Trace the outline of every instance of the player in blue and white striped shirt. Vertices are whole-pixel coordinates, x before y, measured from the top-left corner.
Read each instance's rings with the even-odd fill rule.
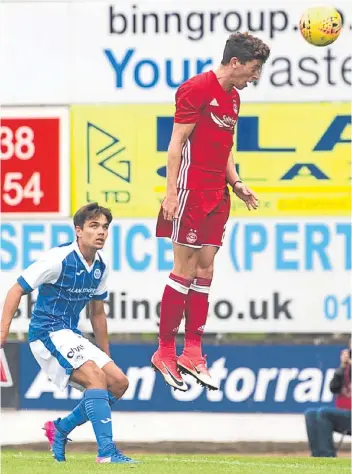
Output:
[[[22,296],[38,288],[38,297],[31,319],[28,337],[31,350],[39,365],[53,383],[63,390],[68,384],[85,391],[83,399],[73,411],[65,418],[47,422],[44,427],[53,452],[54,458],[58,461],[65,461],[65,449],[68,434],[77,426],[89,420],[93,426],[98,445],[97,462],[126,463],[136,462],[121,453],[116,447],[112,439],[111,405],[124,394],[128,386],[127,378],[110,357],[106,317],[103,300],[107,297],[107,287],[108,269],[106,260],[101,251],[105,243],[112,218],[111,211],[92,202],[78,210],[73,218],[77,241],[50,250],[42,255],[40,259],[28,267],[9,291],[5,300],[1,322],[1,348],[5,343],[13,317],[18,307]],[[78,328],[79,317],[82,310],[89,303],[90,316],[96,341],[99,348],[83,337]]]

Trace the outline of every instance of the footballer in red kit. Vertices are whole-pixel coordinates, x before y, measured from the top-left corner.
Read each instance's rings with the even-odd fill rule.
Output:
[[[227,93],[221,86],[214,72],[210,71],[194,77],[179,87],[176,96],[176,104],[175,123],[182,124],[197,124],[192,133],[187,139],[183,145],[181,153],[181,161],[176,184],[178,191],[179,209],[178,218],[171,221],[163,218],[163,208],[160,212],[156,236],[165,237],[171,237],[174,242],[199,248],[205,245],[221,246],[224,229],[230,211],[230,200],[226,185],[226,169],[233,142],[233,136],[240,106],[240,99],[236,88]]]
[[[185,392],[188,388],[180,373],[189,373],[208,389],[218,389],[207,368],[206,361],[202,353],[201,343],[209,307],[208,298],[212,280],[215,255],[222,243],[230,210],[229,184],[238,198],[244,201],[249,211],[258,207],[257,196],[240,179],[236,171],[232,154],[233,138],[240,108],[240,99],[238,91],[246,87],[250,83],[259,79],[262,66],[270,55],[269,47],[259,39],[246,33],[237,33],[230,36],[225,45],[222,62],[217,70],[199,74],[182,84],[176,92],[176,107],[173,130],[168,150],[166,197],[162,203],[157,222],[156,237],[170,237],[173,242],[174,264],[166,285],[161,303],[159,334],[159,346],[152,358],[152,366],[161,373],[167,384]],[[175,340],[183,315],[185,316],[185,346],[182,354],[177,358]]]

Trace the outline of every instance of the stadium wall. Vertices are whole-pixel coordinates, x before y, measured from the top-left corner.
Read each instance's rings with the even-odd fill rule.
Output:
[[[113,359],[120,365],[129,378],[130,384],[128,391],[113,409],[114,432],[121,442],[133,443],[177,442],[181,441],[223,443],[256,442],[289,443],[304,442],[306,437],[303,413],[305,409],[333,405],[333,397],[328,387],[342,346],[287,345],[269,346],[260,345],[256,347],[235,345],[206,346],[210,370],[213,377],[220,382],[220,390],[216,392],[207,391],[197,384],[192,377],[185,376],[190,389],[185,394],[168,388],[147,364],[155,348],[152,344],[112,344],[111,351]],[[43,442],[43,435],[40,428],[45,420],[63,415],[73,408],[82,396],[82,392],[69,388],[62,393],[49,381],[31,356],[29,346],[24,343],[8,343],[2,353],[1,387],[2,399],[1,427],[7,427],[2,432],[2,445]],[[88,425],[75,430],[74,441],[94,441],[93,433]]]
[[[307,439],[303,415],[252,414],[168,413],[143,413],[139,412],[119,413],[113,412],[112,417],[114,435],[116,442],[129,443],[160,443],[165,442],[214,443],[218,444],[225,443],[293,443],[306,443]],[[65,416],[68,412],[39,410],[31,411],[26,410],[14,411],[3,410],[1,416],[1,446],[37,443],[45,443],[45,439],[41,428],[46,421],[55,418]],[[71,436],[74,442],[94,442],[95,438],[90,425],[86,424],[77,428]],[[339,440],[342,435],[335,435],[335,441]]]

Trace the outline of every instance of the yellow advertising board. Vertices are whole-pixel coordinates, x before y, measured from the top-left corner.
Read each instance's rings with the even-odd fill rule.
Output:
[[[234,195],[232,201],[232,215],[249,217],[328,216],[346,216],[351,214],[351,126],[350,105],[346,103],[242,104],[235,137],[234,156],[242,180],[257,193],[261,205],[256,212],[249,213],[243,204]],[[85,203],[95,201],[110,208],[115,217],[155,217],[165,194],[167,149],[172,130],[174,105],[144,105],[113,105],[91,106],[79,105],[71,107],[72,146],[71,161],[72,212]]]

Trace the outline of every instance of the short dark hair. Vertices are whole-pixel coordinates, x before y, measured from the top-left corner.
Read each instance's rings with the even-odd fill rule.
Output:
[[[260,60],[263,64],[267,60],[270,54],[270,48],[260,39],[247,33],[242,33],[238,32],[234,34],[231,34],[226,42],[221,63],[224,65],[229,64],[231,58],[236,57],[243,64],[249,61],[256,60]]]
[[[83,228],[85,222],[91,220],[95,217],[102,215],[106,217],[109,225],[112,220],[112,215],[109,209],[99,205],[96,201],[95,203],[90,203],[78,209],[74,215],[73,220],[74,226],[77,227]]]

